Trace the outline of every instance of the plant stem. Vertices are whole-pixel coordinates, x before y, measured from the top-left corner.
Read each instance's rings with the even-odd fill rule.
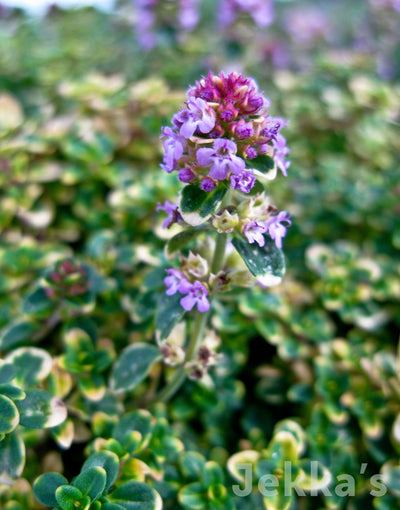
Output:
[[[194,359],[201,344],[203,338],[204,332],[209,316],[209,312],[202,313],[196,310],[196,314],[191,335],[187,349],[184,363],[176,372],[169,382],[164,388],[150,403],[151,404],[168,401],[176,392],[180,388],[186,377],[186,372],[184,366],[186,363]]]
[[[176,393],[183,383],[186,377],[185,364],[194,360],[201,345],[208,320],[210,312],[200,312],[196,310],[192,332],[186,352],[185,360],[181,367],[177,369],[174,375],[162,391],[150,401],[147,405],[152,405],[158,402],[166,402]],[[228,237],[226,233],[216,234],[216,240],[215,249],[211,265],[211,272],[216,275],[223,267],[226,245]],[[221,205],[221,209],[229,203],[230,197],[230,191],[228,190]]]

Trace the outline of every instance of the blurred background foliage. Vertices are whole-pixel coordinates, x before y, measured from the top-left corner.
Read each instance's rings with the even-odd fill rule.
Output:
[[[189,30],[177,22],[177,2],[154,2],[153,44],[143,48],[138,3],[120,2],[115,12],[107,15],[92,8],[67,11],[53,6],[43,19],[32,19],[21,11],[0,7],[0,439],[0,506],[8,510],[44,508],[41,504],[63,508],[145,508],[165,508],[204,509],[256,509],[263,505],[258,491],[245,498],[234,497],[235,463],[250,455],[258,476],[279,449],[279,461],[300,456],[320,462],[332,475],[331,494],[263,502],[267,509],[399,509],[400,477],[400,404],[399,299],[400,295],[399,144],[400,13],[395,1],[275,2],[274,20],[264,27],[245,9],[229,25],[219,26],[214,1],[199,1],[199,22]],[[138,411],[171,371],[156,363],[136,381],[120,382],[118,374],[136,344],[153,362],[158,360],[154,332],[154,316],[166,264],[164,246],[170,232],[161,230],[162,218],[155,211],[156,203],[174,199],[180,187],[175,178],[161,171],[160,129],[182,105],[187,87],[210,70],[240,71],[255,78],[271,102],[271,113],[290,120],[285,135],[291,148],[289,176],[270,185],[274,203],[291,213],[293,222],[284,243],[288,272],[281,286],[273,289],[245,289],[240,295],[227,293],[215,304],[211,326],[221,338],[219,361],[204,382],[188,381],[169,405]],[[345,472],[355,477],[355,497],[337,497],[334,492],[336,477]],[[369,479],[380,472],[388,489],[386,496],[372,498]],[[37,479],[34,499],[31,486],[41,473],[61,472],[62,478]],[[88,477],[98,480],[98,490],[84,488]],[[57,496],[45,492],[50,485]]]

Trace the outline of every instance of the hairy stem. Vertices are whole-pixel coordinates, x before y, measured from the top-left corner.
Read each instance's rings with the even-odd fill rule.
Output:
[[[189,342],[187,347],[185,359],[184,363],[178,368],[173,376],[164,389],[147,404],[152,405],[158,402],[166,402],[178,391],[186,378],[185,364],[195,359],[203,339],[210,312],[200,312],[196,309],[193,327]],[[225,251],[227,240],[227,233],[216,234],[216,241],[215,248],[211,265],[211,273],[216,274],[222,269],[224,261]],[[230,197],[230,190],[226,194],[220,208],[224,207],[229,203]],[[212,298],[210,295],[210,302]]]
[[[186,377],[186,372],[184,366],[186,363],[194,359],[201,344],[204,335],[204,331],[209,317],[209,312],[202,313],[196,310],[196,313],[191,336],[188,345],[184,364],[178,368],[174,375],[164,388],[150,403],[151,404],[158,402],[167,402],[178,390],[180,388]]]

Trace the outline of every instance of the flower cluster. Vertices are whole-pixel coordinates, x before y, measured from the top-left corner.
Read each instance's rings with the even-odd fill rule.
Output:
[[[184,273],[175,269],[168,269],[167,272],[168,276],[163,280],[167,288],[166,295],[171,296],[179,292],[185,296],[180,301],[181,306],[187,311],[192,310],[194,306],[197,306],[198,311],[205,312],[209,310],[210,304],[207,298],[208,290],[204,284],[197,280],[191,282]]]
[[[274,4],[273,0],[222,0],[218,12],[218,21],[221,27],[225,28],[233,24],[240,13],[245,12],[249,13],[252,17],[256,25],[262,28],[271,24],[274,19]]]
[[[211,73],[189,89],[186,106],[172,118],[173,127],[163,127],[161,139],[164,147],[164,157],[161,167],[167,172],[178,171],[178,178],[185,183],[199,183],[202,190],[210,192],[222,181],[227,181],[233,188],[248,194],[256,182],[251,161],[262,155],[267,155],[273,158],[277,167],[286,175],[289,163],[286,159],[289,150],[286,146],[286,139],[278,132],[286,123],[281,118],[273,117],[268,114],[269,100],[259,91],[256,82],[237,73],[215,75]]]
[[[370,0],[370,4],[374,7],[379,8],[384,8],[393,9],[399,12],[400,12],[400,0]]]
[[[49,298],[71,298],[82,295],[88,292],[90,285],[88,270],[79,263],[69,259],[65,259],[65,260],[58,262],[55,268],[46,278],[46,286],[45,290],[46,294]]]
[[[156,44],[156,38],[157,10],[163,8],[163,3],[158,0],[133,0],[135,15],[135,26],[139,45],[145,50],[151,50]],[[169,4],[176,4],[178,9],[177,17],[180,28],[185,32],[193,30],[197,26],[199,19],[199,6],[200,0],[169,0]]]
[[[275,241],[277,248],[282,249],[282,238],[286,235],[287,225],[291,224],[290,217],[286,211],[278,211],[276,207],[270,204],[268,199],[263,192],[241,203],[233,214],[226,209],[219,213],[213,216],[212,223],[219,233],[229,233],[235,230],[239,233],[242,233],[250,244],[256,243],[262,248],[265,244],[265,239],[264,235],[267,234]]]

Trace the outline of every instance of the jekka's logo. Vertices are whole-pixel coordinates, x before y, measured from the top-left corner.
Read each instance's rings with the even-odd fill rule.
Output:
[[[339,497],[355,497],[356,487],[355,476],[343,473],[333,478],[331,474],[327,471],[321,479],[321,472],[317,461],[310,461],[310,472],[308,476],[308,482],[309,490],[306,491],[301,487],[305,474],[300,472],[296,477],[292,471],[292,462],[285,460],[283,471],[279,476],[272,473],[265,474],[259,478],[257,484],[258,490],[263,497],[272,497],[276,496],[283,491],[284,496],[289,497],[293,490],[299,496],[316,496],[320,494],[327,496],[332,496],[332,491]],[[253,482],[253,464],[244,462],[238,463],[236,467],[239,472],[243,472],[244,485],[241,486],[237,484],[232,486],[233,493],[239,497],[245,497],[251,494],[255,485]],[[387,488],[383,481],[383,476],[380,474],[374,474],[369,480],[371,489],[369,494],[374,497],[384,496],[387,492]],[[364,474],[368,463],[362,463],[360,470],[360,474]],[[336,481],[334,488],[332,484]]]

